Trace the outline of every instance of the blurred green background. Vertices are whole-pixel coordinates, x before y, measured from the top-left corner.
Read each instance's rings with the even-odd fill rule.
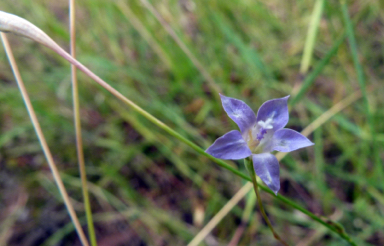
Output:
[[[160,0],[150,2],[164,22],[159,22],[147,6],[138,0],[126,1],[85,0],[76,2],[77,59],[134,102],[201,147],[206,148],[218,137],[236,127],[222,109],[216,88],[226,95],[243,100],[255,110],[266,100],[291,95],[290,121],[287,127],[300,131],[345,98],[357,93],[344,109],[316,129],[309,137],[316,146],[291,153],[281,161],[281,194],[293,200],[315,214],[337,221],[359,245],[384,245],[384,185],[382,144],[384,140],[383,82],[384,74],[384,6],[382,1],[348,1],[345,10],[338,1],[318,1],[323,7],[317,36],[307,35],[316,1],[294,1]],[[79,72],[79,84],[85,155],[97,236],[99,245],[186,245],[244,184],[243,180],[199,155],[140,116]],[[0,49],[0,245],[80,245],[50,172],[11,71],[4,49]],[[21,73],[50,147],[80,219],[85,222],[77,161],[72,111],[70,69],[69,63],[43,46],[18,36],[8,35]],[[218,223],[202,245],[278,245],[254,205],[252,211],[245,209],[247,201],[252,201],[251,193]],[[263,202],[277,232],[292,245],[349,245],[338,236],[302,214],[262,192]],[[17,0],[0,2],[0,9],[27,19],[42,29],[65,49],[69,51],[68,1]],[[311,36],[313,46],[309,70],[303,68],[302,60],[305,43]],[[245,172],[242,161],[235,161],[234,165]],[[179,39],[178,44],[169,33],[169,27]]]

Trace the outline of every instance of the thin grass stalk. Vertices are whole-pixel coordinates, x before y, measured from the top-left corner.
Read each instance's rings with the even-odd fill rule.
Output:
[[[223,161],[208,154],[201,148],[159,120],[124,96],[119,92],[75,59],[59,46],[47,35],[41,30],[26,20],[16,16],[0,11],[0,31],[6,31],[15,33],[32,39],[46,46],[54,51],[82,71],[89,77],[112,94],[137,112],[172,136],[189,146],[197,152],[212,161],[242,178],[248,181],[252,181],[250,177]],[[284,196],[278,195],[276,196],[270,189],[259,183],[260,188],[282,202],[300,211],[342,237],[347,237],[349,238],[347,234],[342,234],[339,229],[327,223],[317,216]]]
[[[377,142],[376,137],[377,133],[375,131],[375,125],[374,118],[372,114],[372,110],[370,108],[367,94],[365,78],[363,69],[360,62],[357,49],[357,45],[354,32],[353,24],[350,18],[347,4],[345,0],[340,0],[344,23],[345,21],[346,30],[350,48],[354,66],[357,74],[357,78],[363,97],[366,115],[370,130],[372,140],[371,144],[373,152],[374,160],[374,173],[376,177],[377,181],[381,182],[383,171],[383,165],[381,160]]]
[[[77,71],[75,66],[71,64],[71,70],[72,92],[73,101],[74,121],[76,136],[76,143],[78,162],[80,174],[82,185],[83,199],[86,216],[88,231],[90,242],[92,246],[97,246],[97,242],[96,237],[93,220],[92,214],[87,183],[87,179],[84,156],[83,146],[83,142],[81,130],[81,124],[79,96],[78,90]],[[70,0],[69,3],[70,27],[70,50],[72,57],[76,58],[76,44],[75,11],[75,0]]]
[[[75,227],[77,233],[83,246],[90,246],[80,224],[78,218],[74,209],[71,203],[62,180],[49,148],[42,131],[36,115],[23,82],[7,38],[5,34],[1,32],[0,34],[8,58],[13,72],[17,83],[21,93],[29,115],[46,158],[51,171],[59,190],[72,221]]]
[[[262,216],[270,229],[276,240],[277,240],[286,246],[289,246],[277,233],[274,229],[266,213],[263,205],[258,187],[258,183],[256,179],[256,175],[251,161],[246,158],[244,159],[244,163],[247,169],[251,176],[254,189],[259,207],[260,212],[262,215]]]
[[[306,74],[310,65],[314,49],[314,45],[316,41],[317,33],[319,28],[319,24],[321,19],[325,0],[316,0],[308,30],[307,36],[305,42],[303,55],[301,63],[300,72],[302,74]]]

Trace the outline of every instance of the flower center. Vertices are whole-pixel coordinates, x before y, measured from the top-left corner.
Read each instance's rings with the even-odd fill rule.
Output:
[[[264,137],[264,136],[267,132],[268,129],[273,129],[273,124],[272,126],[273,121],[272,118],[268,118],[264,123],[264,121],[260,121],[256,123],[261,127],[258,132],[256,136],[258,141],[261,141]]]
[[[267,134],[268,130],[273,129],[273,124],[272,126],[273,121],[272,118],[268,118],[265,122],[263,121],[259,121],[252,127],[247,131],[247,136],[245,136],[248,146],[253,153],[257,153],[259,148],[263,146],[266,140],[265,138],[265,134]],[[261,140],[265,139],[264,140],[264,141]]]

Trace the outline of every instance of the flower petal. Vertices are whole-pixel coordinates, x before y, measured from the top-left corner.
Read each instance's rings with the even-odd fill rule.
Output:
[[[217,158],[224,159],[234,159],[234,160],[246,158],[252,154],[244,139],[242,137],[240,131],[234,130],[227,133],[221,137],[216,140],[205,152]]]
[[[276,195],[280,188],[280,184],[279,173],[280,173],[278,160],[277,160],[275,156],[269,153],[264,153],[262,154],[256,154],[252,155],[254,169],[257,176],[259,176],[264,183],[273,191]]]
[[[276,131],[282,128],[288,123],[289,117],[287,102],[289,96],[285,96],[287,97],[277,99],[273,99],[265,102],[259,109],[257,115],[257,122],[261,122],[259,121],[266,122],[273,120],[272,121],[273,130]]]
[[[272,149],[275,150],[283,152],[288,152],[293,151],[297,149],[307,147],[315,144],[311,142],[311,141],[301,134],[300,133],[290,129],[280,129],[274,133],[272,143]]]
[[[256,117],[253,111],[247,104],[240,100],[224,96],[220,94],[221,100],[222,100],[222,104],[224,109],[228,115],[239,127],[241,132],[244,133],[245,131],[256,123]]]

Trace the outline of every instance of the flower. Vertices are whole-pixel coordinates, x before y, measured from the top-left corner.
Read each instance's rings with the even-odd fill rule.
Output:
[[[278,160],[269,152],[274,151],[288,152],[313,145],[311,141],[301,134],[291,129],[282,128],[288,123],[289,117],[287,102],[289,96],[277,99],[268,100],[260,107],[256,117],[252,110],[247,104],[240,100],[224,96],[220,94],[223,107],[228,115],[240,128],[240,132],[236,130],[231,131],[216,140],[205,152],[219,159],[230,159],[237,160],[252,156],[254,171],[276,195],[280,188],[279,173],[280,173]]]

